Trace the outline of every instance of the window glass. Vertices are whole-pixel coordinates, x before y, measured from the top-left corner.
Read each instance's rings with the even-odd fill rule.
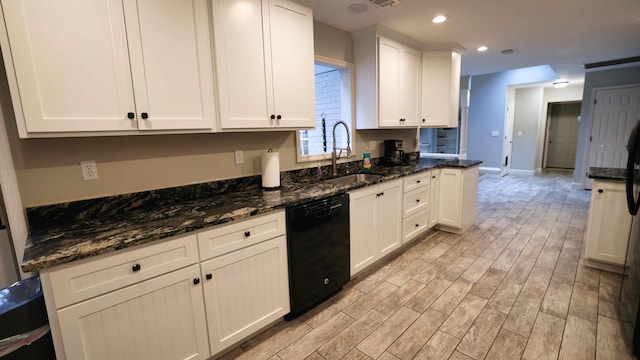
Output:
[[[324,61],[316,61],[315,68],[316,118],[316,129],[300,130],[298,134],[298,161],[309,161],[330,158],[333,146],[333,128],[338,121],[343,121],[348,125],[351,138],[347,139],[347,133],[342,126],[336,127],[336,148],[346,148],[348,140],[353,151],[352,110],[352,94],[351,90],[352,78],[352,66],[346,63],[338,62],[333,63],[329,59]]]

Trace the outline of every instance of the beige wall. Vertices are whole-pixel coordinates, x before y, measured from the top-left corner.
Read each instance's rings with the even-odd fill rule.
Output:
[[[27,207],[148,190],[260,174],[260,154],[270,147],[280,152],[282,171],[317,165],[296,162],[295,131],[272,132],[172,135],[155,135],[45,139],[19,139],[17,132],[4,71],[0,79],[0,95],[18,179],[23,205]],[[352,47],[350,34],[320,23],[314,23],[315,37],[315,48],[318,55],[349,61],[353,61]],[[416,130],[369,130],[356,132],[356,158],[361,158],[362,151],[374,141],[377,149],[373,151],[373,156],[381,156],[379,149],[382,140],[389,138],[401,138],[407,142],[407,149],[412,148]],[[90,181],[82,181],[79,161],[96,160],[100,179]],[[244,150],[244,164],[234,165],[234,150]]]

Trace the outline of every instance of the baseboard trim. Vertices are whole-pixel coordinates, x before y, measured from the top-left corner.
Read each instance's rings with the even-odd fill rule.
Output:
[[[480,169],[478,170],[491,173],[500,173],[501,171],[501,169],[500,168],[486,167],[482,167],[482,166],[478,168]]]
[[[511,168],[510,173],[517,175],[534,175],[534,170],[526,170],[512,169]]]

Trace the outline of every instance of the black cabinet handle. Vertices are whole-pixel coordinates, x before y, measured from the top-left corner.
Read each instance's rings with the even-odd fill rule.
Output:
[[[129,119],[133,119],[135,118],[135,114],[133,112],[129,112],[128,111],[127,116]]]
[[[420,201],[420,199],[416,199],[416,203],[419,203]]]
[[[245,237],[249,237],[251,236],[251,232],[249,231],[245,231],[244,234]]]
[[[281,115],[277,115],[276,119],[279,120],[283,119],[282,118],[282,116]]]
[[[426,119],[422,119],[423,124],[425,121],[426,123]]]
[[[274,120],[276,118],[275,114],[272,114],[270,117],[271,120]]]
[[[380,195],[383,196],[384,196],[384,192],[381,192]]]
[[[435,179],[436,177],[437,176],[433,175],[432,178]]]
[[[598,189],[598,193],[602,193],[605,191],[602,189]]]
[[[148,113],[145,112],[141,113],[142,120],[143,119],[148,119],[149,116]]]
[[[415,226],[417,229],[420,225],[419,224],[415,224]]]
[[[132,267],[132,271],[135,272],[140,271],[141,269],[141,265],[139,264],[133,264]]]
[[[205,276],[207,280],[211,280],[213,277],[211,273],[206,274]]]
[[[419,180],[416,181],[418,185],[419,184],[422,182]]]
[[[383,194],[381,193],[377,193],[376,196],[379,197]]]
[[[200,282],[200,278],[194,278],[193,280],[193,284],[196,285],[198,285]]]

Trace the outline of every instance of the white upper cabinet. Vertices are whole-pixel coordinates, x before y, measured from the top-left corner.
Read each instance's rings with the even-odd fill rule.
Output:
[[[416,50],[397,42],[381,36],[369,29],[354,34],[354,54],[356,66],[356,113],[358,129],[393,128],[418,127],[419,108],[421,53]]]
[[[422,53],[422,76],[421,127],[458,127],[458,116],[461,62],[461,57],[459,53],[455,51],[431,51]]]
[[[312,10],[297,3],[285,0],[222,0],[213,2],[213,13],[220,119],[221,129],[315,128],[315,90]]]
[[[178,0],[66,0],[36,1],[32,0],[1,0],[3,25],[0,40],[19,130],[21,137],[84,135],[77,132],[101,134],[126,132],[135,133],[139,130],[212,129],[215,125],[215,115],[208,9],[207,0],[182,1]]]

